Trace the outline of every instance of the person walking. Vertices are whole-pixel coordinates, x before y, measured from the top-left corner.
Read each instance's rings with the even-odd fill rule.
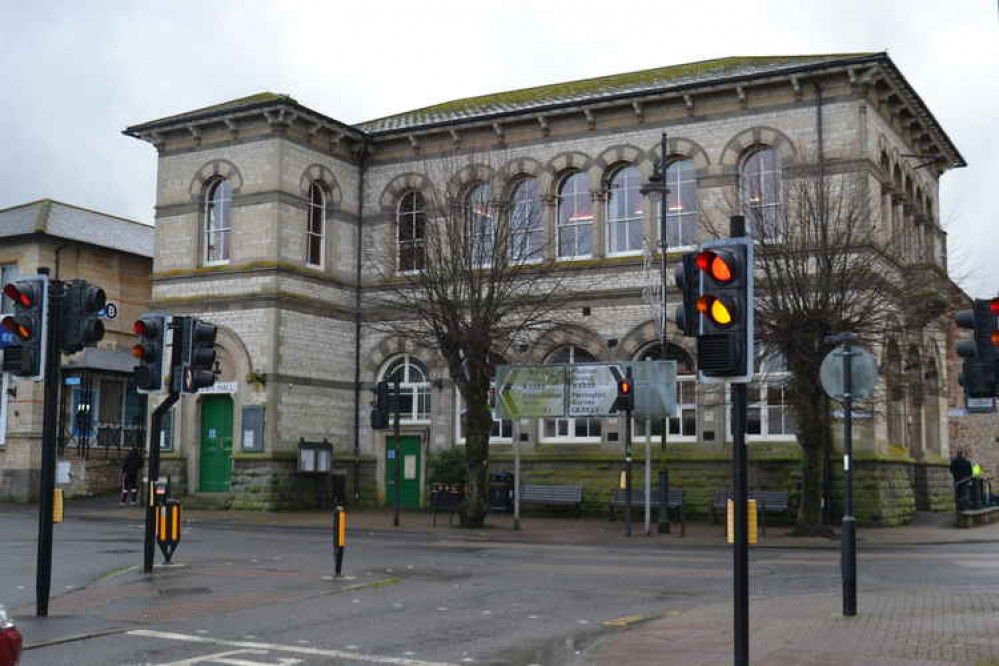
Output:
[[[973,467],[970,460],[966,458],[964,450],[959,448],[955,457],[951,460],[950,469],[954,482],[956,507],[958,511],[968,508],[970,504],[970,485],[973,474]]]
[[[130,493],[131,496],[131,506],[137,505],[138,489],[138,478],[139,472],[142,466],[142,456],[139,447],[133,447],[129,452],[121,466],[121,495],[120,506],[124,506]]]

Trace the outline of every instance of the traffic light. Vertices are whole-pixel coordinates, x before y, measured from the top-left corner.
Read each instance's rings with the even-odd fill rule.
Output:
[[[617,385],[617,397],[613,408],[618,412],[629,412],[634,410],[634,385],[629,372],[629,376],[623,379],[618,380]]]
[[[2,370],[16,376],[23,377],[36,381],[44,381],[49,322],[49,282],[47,274],[23,278],[7,284],[3,288],[3,294],[14,303],[13,314],[3,318],[2,327],[16,338],[15,344],[5,349],[3,359]]]
[[[83,280],[66,281],[61,304],[61,319],[60,323],[61,337],[60,349],[63,353],[70,354],[80,351],[87,346],[92,346],[104,338],[104,327],[98,316],[106,304],[106,296],[104,290]]]
[[[375,400],[372,406],[371,419],[371,427],[375,430],[387,429],[389,426],[389,418],[391,407],[390,387],[388,381],[379,381],[374,390]]]
[[[674,320],[677,326],[685,337],[696,337],[699,331],[696,304],[699,288],[699,279],[696,262],[697,253],[684,253],[681,258],[681,263],[674,269],[674,280],[681,293],[682,299],[682,305],[676,308]]]
[[[697,341],[699,374],[702,381],[749,382],[753,373],[754,329],[753,241],[746,238],[732,238],[704,243],[693,261],[700,276],[698,294],[695,306],[699,322]]]
[[[167,356],[170,352],[167,339],[172,319],[169,315],[151,313],[143,316],[133,324],[133,330],[139,341],[133,346],[132,355],[140,363],[134,369],[134,379],[138,393],[163,393],[167,388],[166,379],[170,372],[170,360]]]
[[[956,353],[965,359],[959,378],[959,383],[964,387],[966,398],[994,398],[999,390],[999,334],[999,298],[992,299],[975,299],[971,310],[957,312],[954,319],[958,327],[973,330],[973,339],[956,342]]]
[[[182,333],[181,361],[182,367],[182,392],[195,393],[200,389],[212,386],[215,382],[214,364],[216,359],[216,354],[214,347],[217,334],[217,326],[193,317],[183,317],[181,329]]]

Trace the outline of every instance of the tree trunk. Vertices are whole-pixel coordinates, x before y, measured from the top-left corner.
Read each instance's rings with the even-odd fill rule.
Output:
[[[826,451],[831,443],[829,406],[817,377],[811,377],[817,364],[809,363],[797,371],[795,376],[800,379],[793,382],[792,389],[797,397],[795,403],[798,426],[797,436],[802,452],[801,495],[794,534],[802,535],[832,535],[832,527],[823,524],[822,501],[825,475]]]
[[[463,527],[474,528],[483,526],[488,509],[488,480],[489,438],[492,425],[492,415],[487,403],[476,408],[470,404],[467,413],[466,454],[468,472],[467,476],[465,500],[462,509],[461,520]]]

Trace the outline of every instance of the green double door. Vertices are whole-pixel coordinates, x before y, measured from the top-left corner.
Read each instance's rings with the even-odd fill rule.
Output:
[[[230,489],[233,419],[233,401],[228,395],[211,395],[203,397],[201,404],[200,450],[199,463],[199,490],[203,492],[224,492]]]
[[[421,455],[420,438],[415,436],[404,436],[399,438],[399,459],[396,458],[395,437],[388,437],[386,441],[385,476],[385,484],[389,506],[394,506],[396,489],[396,481],[397,459],[401,466],[399,473],[401,483],[400,506],[406,508],[419,508],[420,496],[420,483]]]

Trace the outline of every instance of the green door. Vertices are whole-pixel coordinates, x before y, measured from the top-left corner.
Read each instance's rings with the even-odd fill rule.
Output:
[[[400,440],[400,454],[397,460],[395,450],[395,438],[391,437],[387,438],[386,447],[386,487],[389,506],[394,506],[395,497],[396,461],[401,460],[401,467],[399,471],[401,478],[401,485],[400,506],[406,508],[419,508],[421,455],[420,438],[413,436],[402,436]]]
[[[199,489],[203,492],[224,492],[229,490],[230,484],[233,419],[233,404],[230,397],[223,395],[214,395],[203,398],[201,402],[201,416],[199,480]]]

